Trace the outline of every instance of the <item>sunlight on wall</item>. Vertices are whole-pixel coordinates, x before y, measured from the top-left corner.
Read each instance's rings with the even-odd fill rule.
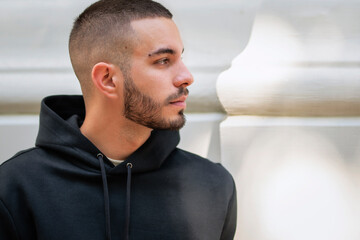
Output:
[[[275,16],[259,16],[254,24],[254,30],[250,37],[250,41],[247,47],[238,57],[233,60],[231,68],[221,74],[218,81],[218,95],[227,111],[231,113],[234,108],[240,109],[247,106],[252,106],[253,102],[253,98],[262,98],[273,93],[278,85],[288,81],[294,70],[293,68],[285,68],[282,64],[291,59],[295,59],[300,58],[301,52],[301,42],[296,38],[297,34],[293,27],[281,19]],[[294,36],[289,38],[287,42],[283,40],[283,36]],[[237,98],[230,98],[227,96],[237,96]]]
[[[250,38],[249,43],[241,54],[233,60],[232,64],[235,65],[255,66],[272,65],[283,63],[292,59],[298,59],[302,56],[300,39],[298,38],[299,34],[293,26],[280,17],[272,15],[261,15],[256,18]]]
[[[360,239],[360,231],[358,227],[360,223],[360,213],[357,207],[359,199],[356,193],[356,187],[342,158],[333,145],[322,136],[302,130],[293,129],[282,132],[265,132],[253,142],[246,152],[243,164],[236,180],[238,184],[239,194],[239,218],[238,239],[287,240],[294,240],[307,239],[312,240],[325,239],[329,240],[346,239]]]

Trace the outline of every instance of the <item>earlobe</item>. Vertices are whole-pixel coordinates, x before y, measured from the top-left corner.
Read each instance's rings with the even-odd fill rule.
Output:
[[[117,85],[114,79],[115,70],[114,65],[102,62],[95,64],[92,70],[92,80],[95,87],[102,93],[110,97],[111,97],[115,96],[116,92],[116,85]]]

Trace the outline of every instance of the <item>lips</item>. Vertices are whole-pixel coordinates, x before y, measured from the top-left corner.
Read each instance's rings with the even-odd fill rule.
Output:
[[[186,101],[185,103],[187,96],[183,96],[174,100],[170,101],[170,104],[173,105],[181,107],[186,107]]]
[[[181,97],[171,101],[170,103],[181,102],[185,102],[187,97],[188,96],[183,96]]]

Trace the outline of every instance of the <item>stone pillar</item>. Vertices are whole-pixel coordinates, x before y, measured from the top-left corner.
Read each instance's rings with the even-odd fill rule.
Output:
[[[333,0],[329,1],[311,0],[303,1],[265,0],[259,5],[249,42],[245,49],[233,62],[231,68],[221,74],[217,82],[218,96],[228,115],[227,119],[220,125],[222,162],[234,176],[238,190],[238,218],[237,239],[255,240],[330,239],[360,239],[360,208],[358,203],[360,199],[360,45],[360,2],[353,0]]]

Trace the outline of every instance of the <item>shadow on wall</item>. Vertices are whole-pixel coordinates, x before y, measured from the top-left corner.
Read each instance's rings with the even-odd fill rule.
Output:
[[[220,122],[224,120],[225,115],[220,113],[211,113],[207,114],[186,114],[187,122],[184,128],[180,130],[181,141],[179,147],[191,152],[195,153],[201,156],[209,159],[214,162],[221,162],[220,155],[220,139],[219,126]]]

